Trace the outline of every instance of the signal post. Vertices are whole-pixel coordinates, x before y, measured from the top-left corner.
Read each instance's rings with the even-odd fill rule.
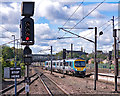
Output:
[[[27,96],[29,96],[29,85],[30,81],[29,74],[29,65],[31,64],[32,60],[32,51],[29,47],[29,45],[34,45],[34,20],[30,17],[33,16],[34,12],[34,2],[22,2],[21,7],[21,16],[25,16],[23,17],[25,18],[21,19],[20,25],[20,29],[21,33],[20,31],[21,40],[20,38],[21,44],[22,45],[26,45],[23,51],[24,55],[24,61],[26,68],[25,83],[26,83],[25,90],[27,94]]]
[[[65,67],[66,61],[65,63],[66,55],[66,49],[63,49],[63,79],[65,77],[64,73],[65,69]]]

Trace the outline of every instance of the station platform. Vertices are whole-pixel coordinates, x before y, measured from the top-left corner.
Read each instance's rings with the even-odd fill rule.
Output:
[[[115,80],[115,75],[112,73],[98,73],[98,81],[102,81],[107,83],[111,83],[114,84]],[[117,77],[117,82],[119,86],[120,84],[120,75],[118,76]],[[93,74],[92,72],[93,75],[90,76],[90,78],[94,79],[94,72]]]

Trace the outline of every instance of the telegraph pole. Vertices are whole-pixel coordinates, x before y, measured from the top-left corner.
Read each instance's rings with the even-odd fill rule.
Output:
[[[117,82],[118,70],[118,66],[116,54],[116,41],[117,33],[116,35],[117,30],[115,28],[113,32],[114,42],[114,59],[115,69],[114,67],[115,75],[115,92],[117,92]]]
[[[64,74],[65,69],[65,65],[66,61],[65,63],[66,55],[66,49],[63,49],[63,77],[65,77]]]
[[[51,47],[51,75],[52,73],[52,45]]]
[[[94,70],[95,68],[94,72],[95,70],[94,79],[94,90],[96,90],[96,82],[98,79],[98,64],[96,58],[97,60],[97,27],[95,27],[95,48],[94,61]]]
[[[73,57],[73,44],[71,42],[71,60]]]
[[[113,15],[113,19],[111,19],[113,22],[113,31],[114,43],[114,60],[115,68],[114,66],[115,78],[114,76],[115,80],[115,92],[117,92],[117,81],[118,71],[118,67],[117,56],[116,52],[117,54],[116,49],[117,40],[116,39],[117,35],[117,31],[118,30],[114,29],[114,17]]]

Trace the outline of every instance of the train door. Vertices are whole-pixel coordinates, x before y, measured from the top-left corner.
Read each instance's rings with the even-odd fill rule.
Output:
[[[72,68],[72,64],[71,60],[68,64],[68,69],[70,72]]]
[[[60,70],[63,70],[63,64],[64,63],[60,62]]]
[[[65,70],[69,71],[68,70],[68,62],[66,62],[65,65]]]

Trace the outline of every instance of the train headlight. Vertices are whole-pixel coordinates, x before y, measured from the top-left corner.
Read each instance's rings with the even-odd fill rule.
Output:
[[[76,69],[77,71],[77,68]]]

